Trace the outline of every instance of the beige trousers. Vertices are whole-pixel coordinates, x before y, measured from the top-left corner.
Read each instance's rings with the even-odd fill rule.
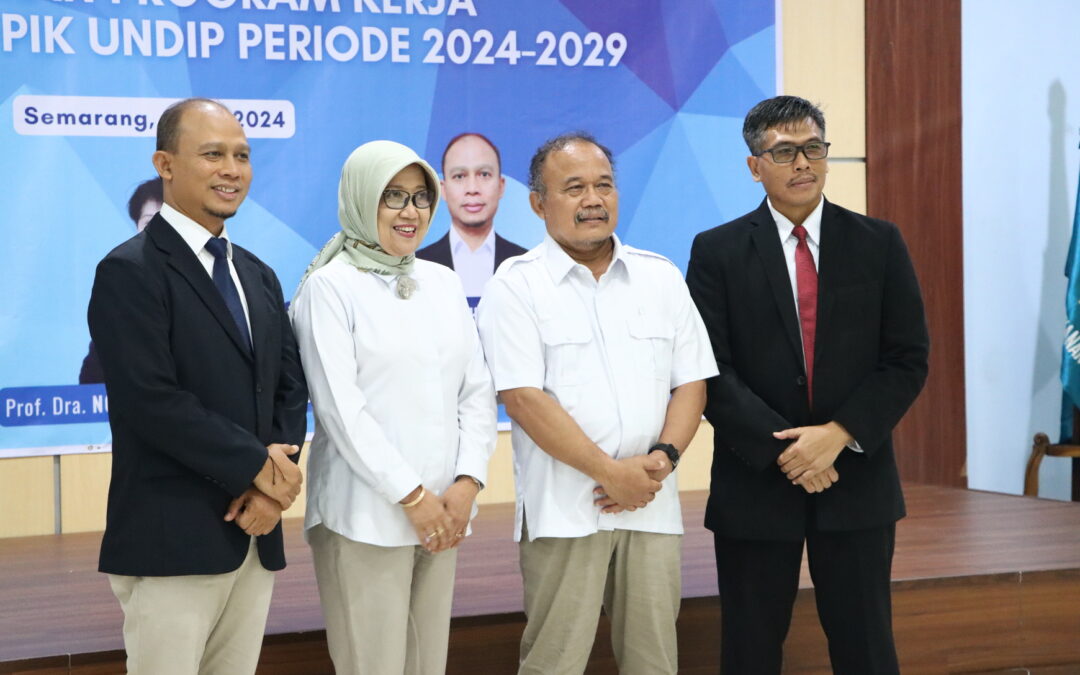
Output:
[[[224,574],[172,576],[166,577],[108,575],[113,592],[120,602],[124,615],[123,631],[129,675],[253,675],[257,666],[274,583],[274,573],[262,568],[253,537],[247,556],[238,570]]]
[[[612,645],[620,675],[675,674],[678,668],[675,625],[681,600],[681,536],[619,530],[575,538],[539,538],[529,543],[526,530],[520,544],[520,561],[524,583],[527,623],[521,644],[519,675],[570,675],[584,672],[594,642],[601,604],[611,620]]]
[[[419,546],[383,547],[352,541],[318,524],[308,532],[326,627],[329,650],[337,675],[441,675],[445,672],[457,553],[455,549],[432,555]]]

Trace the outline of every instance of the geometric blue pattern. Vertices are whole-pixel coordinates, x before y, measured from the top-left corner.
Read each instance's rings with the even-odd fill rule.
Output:
[[[342,12],[243,11],[240,4],[222,11],[201,0],[189,8],[98,2],[18,2],[4,11],[73,18],[64,35],[77,55],[31,53],[29,39],[17,40],[11,52],[0,52],[0,176],[0,216],[4,223],[0,323],[0,387],[72,384],[89,341],[84,313],[97,260],[134,232],[125,205],[135,185],[153,176],[152,137],[21,136],[14,131],[13,100],[19,94],[173,98],[195,95],[229,99],[286,99],[296,108],[296,131],[291,139],[251,139],[254,180],[248,199],[228,227],[232,237],[276,269],[288,298],[313,254],[337,229],[337,184],[342,162],[358,144],[381,137],[411,145],[439,170],[440,155],[448,139],[464,131],[484,132],[500,147],[507,187],[495,224],[501,235],[527,246],[540,242],[544,229],[528,206],[527,164],[536,147],[551,135],[580,128],[592,133],[615,152],[620,201],[619,235],[631,244],[661,252],[684,268],[693,234],[753,208],[762,192],[747,176],[740,134],[742,116],[755,102],[776,92],[775,0],[474,0],[477,15],[431,16],[353,12],[353,0],[341,0]],[[538,33],[624,33],[630,46],[616,67],[544,67],[524,55],[516,66],[499,59],[493,65],[422,63],[432,43],[423,36],[429,31],[490,31],[496,42],[516,30],[519,51],[538,50]],[[239,58],[237,23],[347,27],[359,34],[363,27],[408,28],[409,63],[349,61],[268,61],[257,46],[246,60]],[[218,23],[226,37],[209,58],[95,55],[89,46],[88,20],[92,16],[106,27],[110,19]],[[107,439],[107,426],[98,423],[0,428],[0,454],[7,448],[97,443]],[[441,236],[450,224],[445,208],[438,209],[428,240]]]

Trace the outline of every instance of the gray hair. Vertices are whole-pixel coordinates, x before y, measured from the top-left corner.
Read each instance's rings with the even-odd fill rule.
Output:
[[[808,119],[812,120],[825,136],[825,118],[820,108],[805,99],[794,96],[778,96],[760,102],[751,109],[745,118],[742,132],[744,140],[752,155],[760,155],[764,149],[765,135],[770,128],[791,126]]]
[[[615,163],[611,150],[596,140],[594,136],[584,131],[575,131],[562,134],[548,140],[537,149],[530,162],[528,182],[530,190],[544,196],[546,189],[542,176],[542,170],[547,158],[552,152],[565,150],[568,146],[579,142],[592,144],[603,152],[611,166],[613,175],[615,170]]]

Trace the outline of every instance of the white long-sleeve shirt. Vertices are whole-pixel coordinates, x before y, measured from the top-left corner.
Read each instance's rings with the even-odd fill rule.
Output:
[[[320,524],[352,540],[382,546],[417,545],[419,541],[399,501],[420,484],[440,494],[461,474],[486,482],[488,462],[497,442],[495,393],[458,275],[444,266],[417,259],[412,276],[419,286],[408,301],[396,296],[397,278],[365,272],[337,259],[311,274],[290,310],[317,420],[308,463],[308,491],[305,529]]]

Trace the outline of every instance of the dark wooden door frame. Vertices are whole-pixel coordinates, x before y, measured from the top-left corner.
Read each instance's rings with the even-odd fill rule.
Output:
[[[894,222],[901,228],[916,267],[925,301],[931,340],[930,374],[924,392],[894,433],[898,460],[903,480],[966,487],[966,428],[964,371],[961,51],[961,0],[865,0],[866,53],[866,173],[868,214]]]

